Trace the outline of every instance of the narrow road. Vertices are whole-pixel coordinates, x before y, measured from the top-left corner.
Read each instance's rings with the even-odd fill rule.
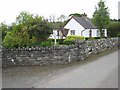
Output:
[[[65,66],[65,65],[52,66],[48,67],[18,67],[14,68],[6,69],[3,70],[3,79],[2,84],[3,82],[3,88],[118,88],[118,51],[116,51],[102,57],[96,58],[96,60],[90,62],[85,64],[69,65]],[[85,62],[84,60],[83,64]],[[82,63],[81,61],[80,63]]]

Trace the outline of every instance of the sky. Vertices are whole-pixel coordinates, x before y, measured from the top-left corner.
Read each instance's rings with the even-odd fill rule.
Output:
[[[0,0],[0,23],[3,22],[7,23],[8,24],[12,24],[10,23],[15,22],[16,16],[18,16],[19,15],[21,11],[26,11],[33,14],[37,14],[41,16],[45,16],[43,17],[47,18],[51,15],[54,15],[56,17],[61,16],[59,15],[63,14],[67,16],[72,13],[84,13],[84,12],[89,16],[87,17],[92,18],[92,16],[95,10],[95,4],[97,7],[97,5],[99,1],[100,0]],[[110,16],[111,19],[118,19],[118,3],[120,0],[104,0],[107,7],[109,8]]]
[[[118,7],[118,19],[120,19],[120,2],[119,0]]]

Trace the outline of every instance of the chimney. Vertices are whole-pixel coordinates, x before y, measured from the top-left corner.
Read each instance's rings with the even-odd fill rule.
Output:
[[[87,14],[85,13],[81,15],[83,16],[81,17],[83,17],[87,19]]]

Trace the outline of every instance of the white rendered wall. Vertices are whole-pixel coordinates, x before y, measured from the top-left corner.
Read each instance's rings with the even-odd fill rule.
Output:
[[[80,25],[77,21],[72,18],[64,27],[65,28],[69,29],[69,31],[67,35],[68,36],[72,35],[70,34],[71,30],[75,30],[75,35],[77,35],[81,36],[81,30],[82,32],[85,28]]]
[[[107,29],[103,29],[105,30],[105,37],[107,37]]]
[[[82,32],[82,36],[87,37],[89,37],[89,29],[87,29]]]
[[[92,37],[99,37],[98,33],[98,29],[92,29]]]
[[[92,31],[92,37],[99,37],[100,35],[98,33],[98,29],[91,29]],[[89,35],[90,29],[85,29],[87,30],[83,31],[82,35],[85,37],[89,37]]]

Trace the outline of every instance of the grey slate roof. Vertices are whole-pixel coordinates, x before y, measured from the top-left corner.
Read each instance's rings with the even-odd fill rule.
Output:
[[[78,17],[74,16],[72,17],[81,25],[86,29],[96,29],[97,27],[92,23],[90,19],[82,17]]]

